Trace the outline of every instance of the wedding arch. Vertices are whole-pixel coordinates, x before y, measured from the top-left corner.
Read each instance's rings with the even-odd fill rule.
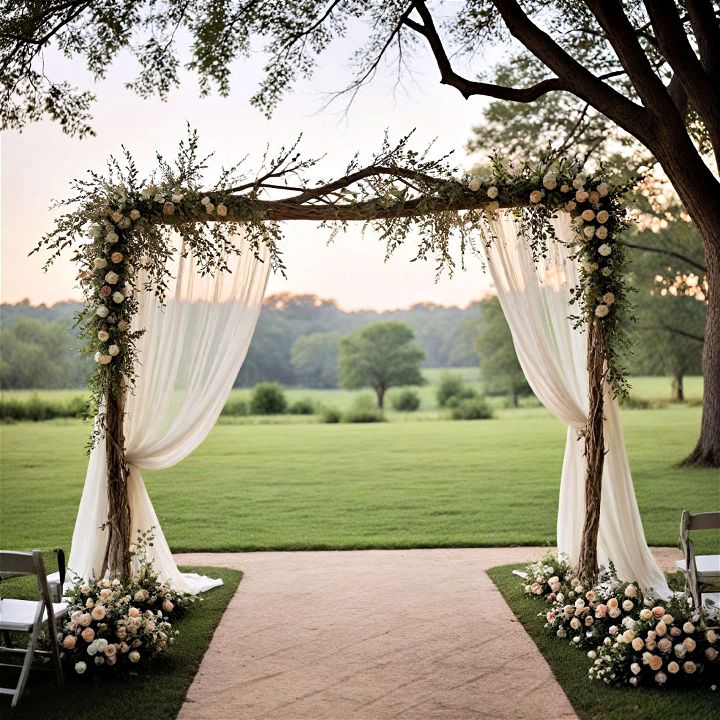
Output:
[[[393,146],[387,140],[366,167],[353,158],[342,177],[310,184],[304,176],[318,161],[302,159],[295,146],[263,161],[263,168],[252,180],[242,176],[240,165],[224,171],[211,188],[202,183],[207,158],[199,157],[197,135],[191,132],[173,165],[159,157],[158,171],[144,182],[129,154],[109,162],[107,174],[73,182],[77,194],[63,203],[71,205],[36,249],[50,250],[49,266],[62,252],[74,251],[86,305],[79,318],[81,333],[98,366],[90,381],[95,419],[88,469],[72,542],[69,568],[80,576],[109,574],[125,579],[131,572],[133,535],[138,531],[156,528],[151,555],[162,577],[180,589],[196,592],[208,586],[206,579],[179,574],[142,480],[141,469],[170,467],[185,457],[205,439],[219,415],[250,344],[270,270],[284,273],[281,222],[308,220],[339,227],[356,220],[376,228],[391,254],[400,245],[417,238],[417,259],[435,259],[438,271],[451,270],[471,252],[483,254],[511,330],[520,363],[536,396],[568,427],[561,483],[557,531],[558,546],[578,567],[580,578],[595,578],[600,565],[612,560],[620,575],[663,594],[668,587],[645,542],[626,454],[617,402],[628,390],[619,354],[623,346],[628,304],[621,230],[627,225],[621,199],[628,186],[614,186],[600,174],[586,176],[568,161],[515,167],[493,156],[488,176],[459,176],[446,160],[410,150],[409,135]]]

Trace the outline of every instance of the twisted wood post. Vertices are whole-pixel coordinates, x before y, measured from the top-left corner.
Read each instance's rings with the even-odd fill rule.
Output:
[[[125,456],[124,425],[125,389],[114,396],[110,390],[106,395],[105,431],[108,507],[108,516],[106,526],[108,530],[108,539],[100,577],[108,570],[111,576],[125,582],[130,579],[130,552],[131,517],[127,483],[129,470]]]
[[[603,396],[606,352],[605,347],[605,338],[602,323],[595,321],[591,321],[588,328],[587,345],[587,355],[589,414],[584,436],[586,469],[585,474],[585,516],[578,567],[578,576],[584,580],[596,580],[599,569],[598,565],[597,540],[599,527],[605,450],[604,445],[603,412],[604,401]]]

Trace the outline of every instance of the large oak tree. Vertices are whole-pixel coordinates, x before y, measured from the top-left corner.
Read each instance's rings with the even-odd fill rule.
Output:
[[[5,2],[0,25],[1,118],[4,127],[20,127],[47,114],[59,121],[69,133],[90,133],[89,112],[92,95],[46,75],[41,52],[52,43],[69,55],[84,56],[91,71],[100,78],[120,49],[130,48],[141,64],[141,73],[131,85],[142,94],[165,94],[179,79],[178,39],[189,33],[192,47],[187,66],[198,73],[208,93],[215,86],[223,95],[229,91],[228,67],[236,57],[249,54],[251,37],[265,37],[268,55],[264,79],[252,102],[269,113],[298,77],[309,76],[331,40],[346,36],[349,25],[363,17],[368,23],[367,41],[352,54],[357,74],[348,81],[348,95],[372,77],[385,56],[394,53],[403,59],[397,66],[412,71],[412,53],[429,51],[437,64],[440,82],[452,87],[465,99],[482,96],[518,103],[531,103],[546,97],[575,97],[587,110],[630,135],[653,155],[674,187],[703,239],[709,288],[703,362],[705,383],[701,435],[690,462],[720,466],[720,183],[710,164],[720,158],[720,8],[710,0],[645,0],[641,2],[614,0],[468,0],[462,3],[430,4],[422,0],[304,0],[282,4],[271,0],[52,0],[48,2]],[[497,76],[493,82],[461,75],[453,64],[454,53],[476,53],[496,44],[507,45],[519,61],[534,65],[538,73],[531,85],[516,88]]]

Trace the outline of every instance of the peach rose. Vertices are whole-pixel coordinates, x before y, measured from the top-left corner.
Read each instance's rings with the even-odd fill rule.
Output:
[[[685,661],[683,664],[683,671],[688,674],[692,674],[696,671],[697,667],[695,663],[691,661]]]
[[[106,648],[105,646],[103,653],[104,651],[105,656],[110,657],[115,656],[117,652],[117,646],[114,644],[108,644]]]
[[[653,615],[657,618],[661,618],[665,613],[665,611],[664,607],[660,606],[656,606],[652,608],[652,610]]]
[[[667,669],[669,673],[674,674],[678,673],[678,672],[680,668],[677,662],[673,661],[668,664]]]
[[[606,616],[607,612],[607,606],[603,604],[599,604],[595,609],[595,616],[598,618],[603,618]]]
[[[696,643],[694,639],[688,636],[682,643],[687,652],[691,652],[695,650],[696,646]]]
[[[70,650],[74,649],[76,645],[76,636],[70,635],[64,638],[62,643],[64,648]]]
[[[117,628],[116,633],[116,638],[117,636],[121,640],[125,638],[127,634],[127,629],[123,626],[121,626]]]
[[[656,626],[656,631],[657,635],[662,637],[663,636],[667,633],[667,627],[663,621],[660,621]]]
[[[640,652],[644,647],[644,642],[642,638],[638,637],[635,637],[632,642],[632,646],[633,650]]]
[[[615,597],[611,598],[607,601],[607,607],[610,608],[617,608],[618,606],[618,601]]]
[[[94,620],[99,621],[103,620],[106,616],[106,610],[104,606],[98,603],[91,612],[91,615]]]
[[[715,648],[709,647],[705,651],[705,656],[710,662],[714,662],[717,658],[719,653]]]
[[[82,631],[81,635],[83,640],[88,643],[92,642],[95,636],[95,631],[89,627]]]
[[[661,652],[669,652],[672,648],[672,643],[667,637],[663,637],[657,644],[658,648]]]
[[[170,600],[167,599],[163,601],[162,608],[165,612],[170,612],[174,609],[174,605],[173,604]]]
[[[667,613],[663,615],[662,620],[665,624],[669,626],[670,624],[671,626],[674,621],[674,617],[671,615]]]
[[[139,609],[135,607],[130,607],[128,611],[128,613],[131,618],[135,618],[140,617],[141,613]]]
[[[661,658],[657,655],[652,655],[648,663],[648,664],[652,671],[657,671],[661,668],[663,663]]]
[[[640,618],[643,620],[650,620],[653,616],[653,614],[651,610],[647,608],[643,608],[640,612]]]

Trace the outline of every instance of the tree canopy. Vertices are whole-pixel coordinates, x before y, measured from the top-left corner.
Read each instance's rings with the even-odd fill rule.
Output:
[[[384,408],[385,393],[392,387],[406,385],[419,385],[424,383],[420,367],[425,353],[414,342],[414,334],[406,324],[395,321],[388,321],[374,324],[358,330],[343,338],[340,344],[339,367],[341,385],[349,390],[369,386],[375,391],[379,408]]]

